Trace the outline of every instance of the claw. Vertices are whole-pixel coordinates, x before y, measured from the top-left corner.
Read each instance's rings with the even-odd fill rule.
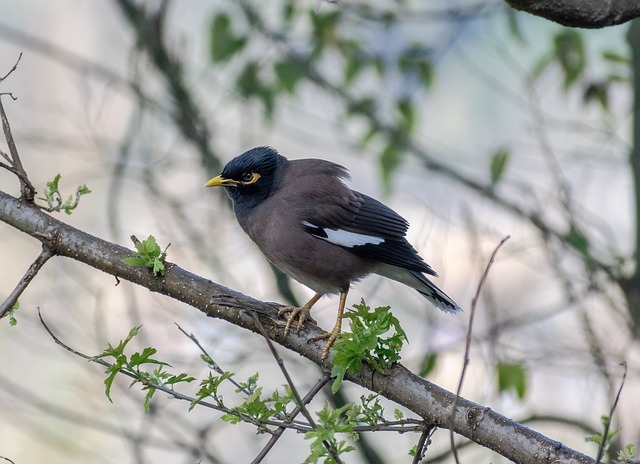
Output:
[[[317,294],[301,307],[290,306],[286,306],[280,309],[277,313],[281,316],[285,314],[290,313],[287,319],[284,331],[285,338],[289,332],[294,321],[297,319],[296,330],[299,331],[306,320],[316,323],[315,319],[310,315],[310,311],[313,305],[321,298],[322,294]]]

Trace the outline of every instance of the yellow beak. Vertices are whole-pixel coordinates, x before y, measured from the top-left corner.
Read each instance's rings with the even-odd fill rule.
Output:
[[[219,175],[208,181],[205,185],[205,187],[234,187],[238,185],[238,181],[231,179],[225,178]]]

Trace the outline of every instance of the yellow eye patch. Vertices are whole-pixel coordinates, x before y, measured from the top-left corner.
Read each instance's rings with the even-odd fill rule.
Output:
[[[252,173],[247,173],[243,174],[241,183],[244,185],[249,185],[254,183],[258,181],[261,177],[259,173],[255,172],[250,172]]]

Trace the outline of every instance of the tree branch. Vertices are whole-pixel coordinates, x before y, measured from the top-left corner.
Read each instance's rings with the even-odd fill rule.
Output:
[[[636,0],[611,0],[605,1],[597,0],[505,0],[512,8],[538,16],[566,26],[584,28],[602,28],[622,24],[640,16],[640,3]]]
[[[310,342],[310,338],[323,333],[315,324],[306,324],[299,333],[292,332],[283,338],[283,325],[277,314],[277,304],[258,301],[184,270],[177,265],[168,263],[165,277],[153,277],[149,269],[125,265],[121,259],[131,255],[130,250],[86,233],[56,219],[25,201],[0,192],[0,220],[38,239],[56,255],[69,257],[95,268],[190,305],[211,317],[221,319],[258,334],[262,332],[255,320],[256,316],[270,339],[326,368],[330,365],[331,355],[324,365],[321,360],[322,343]],[[395,365],[382,375],[367,366],[356,374],[345,376],[348,380],[373,391],[411,410],[429,423],[451,430],[517,463],[553,463],[592,464],[594,460],[497,413],[491,409],[462,398],[456,399],[456,395],[419,377],[400,365]],[[452,416],[453,405],[457,400],[457,405]]]
[[[21,295],[40,270],[49,259],[54,256],[50,249],[43,243],[41,252],[11,293],[1,305],[0,303],[0,318],[2,318],[16,303]]]

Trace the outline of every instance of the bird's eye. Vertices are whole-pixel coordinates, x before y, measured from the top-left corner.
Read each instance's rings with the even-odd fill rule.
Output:
[[[241,179],[244,182],[248,182],[252,181],[254,176],[252,172],[246,172],[242,174]]]

